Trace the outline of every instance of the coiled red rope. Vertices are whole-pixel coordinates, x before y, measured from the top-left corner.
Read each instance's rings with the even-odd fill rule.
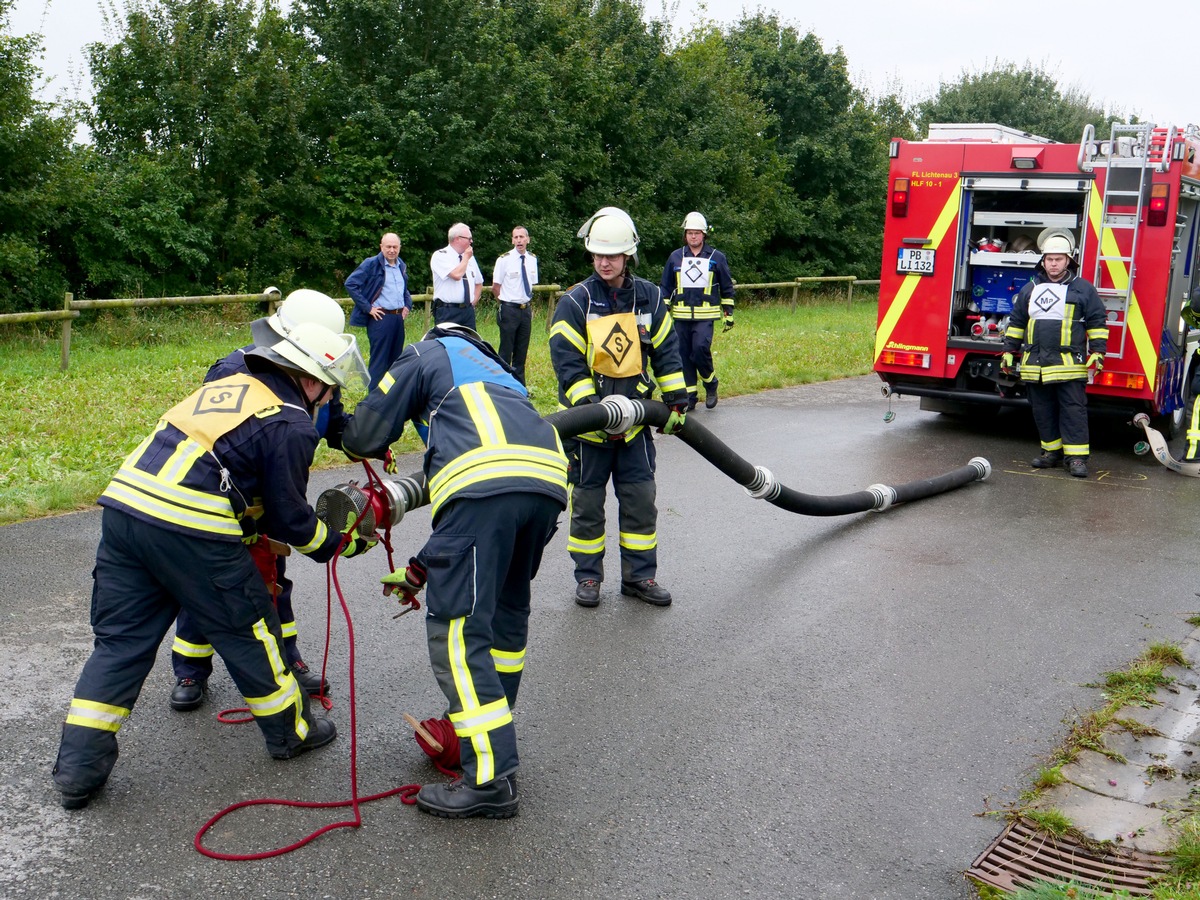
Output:
[[[366,512],[365,508],[339,545],[338,551],[327,566],[327,627],[322,669],[323,679],[328,660],[332,614],[332,596],[335,589],[347,625],[348,647],[350,736],[350,799],[326,802],[301,801],[273,798],[263,798],[238,802],[222,810],[208,820],[197,832],[193,841],[196,851],[210,858],[231,861],[259,860],[283,855],[304,846],[329,831],[347,827],[360,827],[362,823],[360,804],[399,795],[404,804],[413,805],[421,784],[410,784],[366,796],[359,796],[357,769],[357,735],[355,679],[355,640],[352,620],[337,575],[337,562],[348,541],[349,531],[356,530]],[[329,809],[351,807],[354,818],[325,825],[303,838],[284,847],[256,853],[226,853],[210,849],[203,844],[204,835],[228,814],[243,808],[264,805],[273,805],[311,809]],[[389,570],[394,572],[392,547],[390,541],[390,523],[386,523],[381,540],[387,550]],[[369,484],[382,486],[382,481],[364,459]],[[233,720],[222,717],[242,710],[226,710],[217,717],[222,721],[252,721],[254,717],[242,720]],[[453,748],[456,763],[458,753],[457,736],[453,736]],[[443,734],[439,724],[429,730],[436,735]],[[439,764],[438,768],[449,775],[455,775]],[[432,757],[431,749],[422,744],[422,748]],[[449,746],[451,742],[447,738],[442,747]],[[446,720],[428,720],[433,723]]]

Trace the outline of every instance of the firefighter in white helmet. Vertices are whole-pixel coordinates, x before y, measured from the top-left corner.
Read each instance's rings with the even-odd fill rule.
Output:
[[[206,373],[205,382],[247,372],[245,354],[258,346],[272,346],[303,323],[318,324],[335,334],[344,332],[346,318],[342,307],[328,295],[312,289],[299,289],[290,293],[271,316],[254,320],[250,325],[254,343],[234,351],[214,364]],[[252,554],[276,603],[284,638],[285,661],[304,690],[311,695],[328,693],[329,685],[320,672],[313,672],[304,661],[298,642],[298,631],[292,601],[292,581],[286,576],[286,557],[274,553],[268,534],[256,534],[246,539]],[[177,620],[172,649],[172,667],[175,680],[169,699],[170,706],[178,712],[197,710],[204,702],[213,668],[214,648],[186,610],[182,610]],[[335,387],[328,404],[321,407],[315,423],[319,435],[334,449],[341,449],[341,435],[351,416],[344,411],[340,387]]]
[[[699,382],[705,386],[705,407],[711,409],[717,405],[719,383],[715,370],[712,353],[715,320],[723,316],[726,331],[733,327],[734,286],[725,254],[707,243],[708,223],[701,213],[694,211],[687,214],[683,222],[685,245],[671,253],[663,270],[660,288],[670,307],[679,341],[683,370],[689,395],[689,411],[697,405]]]
[[[634,223],[625,211],[605,206],[586,222],[578,233],[591,256],[594,272],[559,298],[550,335],[551,360],[558,381],[560,404],[566,409],[617,394],[640,399],[651,398],[656,382],[664,402],[674,410],[663,432],[670,434],[683,424],[687,406],[686,387],[671,315],[656,285],[631,274],[639,240]],[[605,547],[605,499],[610,479],[618,499],[622,593],[661,607],[671,603],[671,594],[656,581],[657,563],[655,453],[650,431],[640,425],[623,434],[589,433],[564,443],[571,466],[572,508],[568,548],[575,563],[576,603],[589,608],[599,605]]]
[[[338,733],[332,721],[312,716],[307,696],[283,661],[281,624],[267,589],[243,540],[253,498],[262,498],[261,520],[274,536],[320,563],[336,554],[343,536],[326,528],[306,500],[308,476],[318,439],[311,417],[337,387],[367,376],[353,338],[304,322],[269,347],[256,347],[245,355],[249,371],[207,384],[165,413],[152,433],[128,455],[99,500],[103,512],[91,607],[95,646],[78,680],[63,729],[53,777],[65,809],[82,809],[106,782],[118,757],[117,733],[130,716],[162,640],[181,608],[186,608],[219,652],[261,731],[271,756],[284,760],[328,744]],[[362,549],[359,536],[352,534],[349,548]]]
[[[1043,453],[1030,463],[1037,469],[1064,466],[1073,477],[1087,478],[1086,462],[1090,453],[1086,393],[1088,369],[1103,370],[1107,339],[1106,310],[1093,284],[1077,276],[1078,266],[1073,257],[1074,245],[1071,235],[1059,232],[1046,235],[1041,246],[1042,258],[1031,281],[1022,288],[1015,299],[1003,340],[1002,371],[1011,372],[1016,352],[1021,352],[1020,378],[1026,386]]]

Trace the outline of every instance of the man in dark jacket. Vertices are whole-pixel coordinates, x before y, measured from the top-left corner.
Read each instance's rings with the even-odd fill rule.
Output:
[[[53,777],[65,809],[82,809],[107,781],[118,755],[116,733],[128,719],[166,633],[182,607],[187,609],[224,661],[265,738],[270,756],[284,760],[327,744],[337,736],[333,722],[311,716],[308,698],[283,660],[281,621],[243,539],[258,525],[316,561],[325,562],[337,552],[343,537],[319,521],[306,499],[308,474],[318,437],[311,421],[334,387],[357,375],[365,381],[365,368],[351,338],[305,322],[271,347],[257,347],[246,354],[249,372],[211,382],[165,413],[154,431],[129,454],[101,496],[102,533],[96,559],[91,617],[96,642],[78,681],[63,729]],[[252,498],[262,498],[261,516],[253,519]]]
[[[416,797],[419,809],[439,816],[507,818],[519,811],[514,775],[519,761],[512,715],[525,660],[532,581],[567,498],[567,463],[557,432],[532,408],[526,391],[487,343],[466,327],[447,322],[432,329],[421,342],[411,345],[358,407],[342,438],[345,451],[357,456],[382,458],[410,420],[426,445],[425,466],[434,532],[404,570],[385,577],[382,581],[410,599],[428,582],[426,629],[431,665],[448,703],[448,717],[458,738],[463,777],[449,785],[424,785]]]
[[[1016,351],[1021,350],[1020,378],[1026,385],[1043,453],[1031,462],[1034,468],[1050,468],[1065,464],[1071,476],[1087,478],[1086,462],[1090,454],[1086,391],[1089,368],[1103,369],[1108,331],[1105,307],[1093,285],[1077,275],[1077,264],[1072,257],[1073,242],[1067,235],[1052,232],[1040,247],[1043,255],[1032,280],[1023,287],[1015,298],[1003,342],[1002,371],[1011,371]]]
[[[350,326],[366,327],[369,347],[369,386],[373,389],[404,348],[405,334],[405,321],[412,309],[412,299],[408,284],[406,264],[399,257],[401,243],[397,234],[388,232],[382,236],[379,254],[365,259],[345,281],[345,286],[355,305],[350,318]]]

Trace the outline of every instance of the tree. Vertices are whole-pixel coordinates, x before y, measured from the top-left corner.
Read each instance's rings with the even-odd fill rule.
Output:
[[[932,122],[996,123],[1063,142],[1078,142],[1086,124],[1092,124],[1099,134],[1106,134],[1116,117],[1107,115],[1084,93],[1076,88],[1061,89],[1050,73],[1027,62],[1020,68],[1008,61],[982,73],[964,71],[958,82],[940,85],[936,96],[916,104],[914,118],[922,136]]]

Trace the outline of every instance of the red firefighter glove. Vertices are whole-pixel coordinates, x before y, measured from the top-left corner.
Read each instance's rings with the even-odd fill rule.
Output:
[[[672,435],[684,426],[686,417],[687,407],[687,402],[685,401],[671,407],[671,412],[667,421],[660,430],[660,433]]]
[[[1104,355],[1093,351],[1087,359],[1086,368],[1094,368],[1098,372],[1102,371],[1104,367]]]
[[[1013,354],[1010,352],[1006,352],[1002,354],[1000,362],[1000,369],[1003,374],[1011,374],[1014,361]]]
[[[395,594],[400,604],[408,606],[407,611],[421,609],[417,596],[422,589],[426,581],[426,570],[414,556],[403,571],[394,571],[382,577],[381,582],[384,586],[383,592],[385,596]]]

